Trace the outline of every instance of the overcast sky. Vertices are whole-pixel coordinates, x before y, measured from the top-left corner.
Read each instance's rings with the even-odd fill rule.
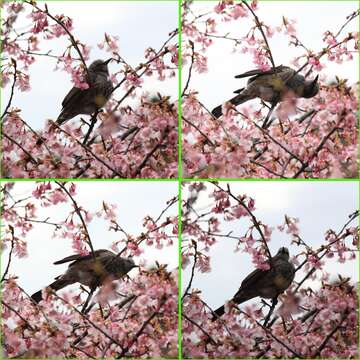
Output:
[[[74,35],[76,39],[91,46],[90,63],[97,59],[108,59],[110,53],[98,49],[97,45],[103,41],[105,32],[110,35],[119,37],[120,54],[129,64],[135,67],[141,62],[145,62],[144,53],[148,46],[158,50],[168,38],[170,33],[178,28],[178,12],[177,1],[88,1],[85,6],[84,1],[52,1],[46,2],[51,14],[65,14],[73,19]],[[70,75],[62,71],[54,71],[56,59],[42,56],[36,56],[36,61],[30,68],[30,78],[31,91],[22,93],[16,90],[12,105],[21,108],[23,118],[36,129],[42,129],[47,119],[56,119],[61,109],[61,102],[72,86]],[[166,81],[161,82],[156,77],[144,77],[143,90],[155,94],[159,92],[164,95],[171,95],[173,100],[177,99],[178,81],[176,77]],[[40,42],[40,53],[45,53],[51,49],[53,55],[61,55],[69,44],[67,37]],[[15,28],[21,30],[27,29],[31,23],[24,12],[17,22]],[[2,107],[6,106],[10,89],[8,85],[3,94]],[[110,73],[118,71],[119,67],[116,63],[111,63],[109,67]],[[38,6],[43,8],[45,1],[39,1]],[[118,99],[123,95],[122,91],[117,91]],[[176,37],[172,44],[178,42]]]
[[[288,247],[291,255],[297,254],[299,250],[296,246],[290,245],[291,236],[279,232],[276,227],[284,223],[284,215],[299,218],[300,237],[316,250],[324,241],[324,234],[330,228],[338,232],[346,222],[349,216],[358,208],[358,182],[266,182],[256,181],[254,182],[230,182],[232,192],[237,195],[246,194],[255,199],[255,216],[264,223],[274,228],[269,246],[271,253],[275,254],[282,245]],[[196,272],[193,283],[193,287],[202,291],[202,297],[211,307],[216,308],[232,297],[240,286],[241,282],[254,268],[249,254],[241,252],[234,253],[237,241],[223,238],[219,238],[217,243],[211,247],[210,255],[211,259],[211,272],[205,274]],[[349,262],[342,264],[327,259],[325,268],[334,280],[338,274],[351,277],[353,281],[358,281],[358,261]],[[235,222],[221,224],[224,234],[233,230],[233,236],[244,235],[249,225],[248,219],[241,219]],[[212,209],[208,206],[212,203],[206,193],[202,193],[194,208],[202,212]],[[191,264],[182,273],[182,282],[183,290],[187,286],[190,276]],[[303,274],[300,270],[296,275],[295,281],[301,280]],[[309,286],[312,282],[306,281],[303,286]],[[213,190],[212,184],[207,184],[208,189]],[[221,182],[222,187],[226,189],[226,182]],[[357,225],[355,220],[351,226]],[[187,198],[185,193],[182,198]]]
[[[281,25],[282,16],[296,20],[299,38],[306,47],[317,52],[325,46],[322,40],[324,32],[328,30],[336,33],[344,23],[348,15],[359,8],[358,1],[259,1],[257,14],[261,21],[273,27]],[[220,39],[211,39],[215,42],[208,50],[206,54],[208,58],[208,72],[200,74],[193,72],[190,88],[199,92],[198,97],[201,102],[211,110],[214,107],[234,96],[233,91],[242,87],[246,84],[247,79],[235,79],[233,76],[255,68],[251,56],[240,52],[233,53],[233,45],[231,41]],[[303,50],[289,46],[288,37],[275,35],[268,40],[276,65],[291,65],[290,61],[298,55],[303,54]],[[326,62],[327,66],[320,74],[332,79],[336,76],[349,79],[350,85],[358,81],[359,74],[358,69],[358,53],[353,53],[355,61],[339,64]],[[241,38],[245,36],[254,25],[252,16],[248,18],[239,18],[235,21],[218,23],[217,30],[217,35],[224,35],[229,32],[229,37]],[[210,1],[198,1],[191,6],[195,14],[201,14],[212,10],[218,2]],[[340,40],[351,31],[358,31],[359,25],[358,17],[344,28]],[[183,70],[183,87],[186,81],[188,72],[186,66]],[[220,19],[215,14],[214,19]]]
[[[178,184],[174,182],[101,182],[76,182],[77,194],[75,198],[79,205],[93,213],[101,209],[102,201],[117,205],[116,213],[118,217],[119,225],[130,234],[138,236],[146,230],[142,227],[143,219],[147,214],[157,218],[166,207],[166,202],[178,194]],[[26,238],[28,245],[28,257],[20,259],[13,257],[9,273],[19,277],[18,282],[29,294],[49,284],[54,278],[66,270],[68,264],[58,265],[53,265],[53,262],[74,253],[69,239],[52,238],[53,228],[48,225],[34,223],[34,228]],[[178,267],[178,241],[174,238],[174,245],[160,250],[146,246],[141,247],[145,252],[138,258],[134,258],[136,263],[146,261],[145,269],[155,265],[155,260],[162,264],[168,264],[168,269],[170,270]],[[109,223],[94,216],[94,219],[88,228],[93,245],[95,249],[109,249],[113,241],[124,237],[120,234],[108,230]],[[50,217],[48,221],[59,222],[64,220],[71,207],[70,203],[38,209],[38,219],[42,220]],[[34,182],[17,182],[11,194],[18,199],[29,195],[34,188]],[[178,205],[174,204],[165,215],[170,216],[177,215]],[[7,263],[8,250],[2,254],[2,272]],[[137,270],[132,270],[130,275],[134,276]]]

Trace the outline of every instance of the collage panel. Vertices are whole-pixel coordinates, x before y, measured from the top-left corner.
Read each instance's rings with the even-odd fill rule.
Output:
[[[178,359],[178,184],[174,182],[122,182],[53,182],[10,182],[1,184],[2,234],[2,251],[1,258],[2,314],[1,318],[2,350],[4,358],[169,358]]]
[[[359,204],[359,187],[357,181],[335,182],[289,182],[236,181],[232,182],[184,182],[182,195],[182,359],[206,358],[225,359],[276,358],[280,359],[295,358],[315,359],[358,358],[358,292],[359,270],[358,244]]]
[[[178,92],[178,1],[148,1],[4,1],[2,15],[2,100],[1,104],[2,136],[2,178],[178,178],[178,116],[177,112]]]
[[[53,359],[77,358],[214,359],[293,358],[322,359],[359,358],[359,148],[358,90],[359,78],[359,3],[353,0],[248,0],[40,0],[6,0],[0,6],[1,37],[0,156],[0,320],[0,358]]]
[[[358,35],[359,21],[357,1],[220,1],[183,1],[182,16],[182,177],[186,179],[197,178],[358,178],[358,84],[359,76]]]

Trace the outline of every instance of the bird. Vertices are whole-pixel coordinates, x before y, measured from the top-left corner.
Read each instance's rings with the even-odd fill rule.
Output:
[[[79,114],[90,115],[104,106],[112,94],[114,87],[109,77],[108,64],[112,59],[112,58],[105,61],[99,60],[92,62],[88,69],[89,82],[89,88],[85,89],[81,89],[77,87],[73,87],[65,97],[62,103],[62,109],[55,123],[60,126]]]
[[[243,280],[239,289],[231,300],[233,303],[240,304],[253,298],[260,297],[270,299],[275,299],[291,285],[295,275],[295,267],[289,260],[289,250],[285,247],[281,247],[276,254],[269,262],[271,267],[268,270],[256,269],[252,272]],[[214,311],[213,321],[224,314],[225,310],[225,306],[223,305]]]
[[[77,254],[66,257],[53,263],[56,265],[71,262],[66,272],[62,275],[56,277],[54,282],[49,285],[52,290],[57,291],[67,286],[78,282],[89,287],[93,291],[107,281],[110,280],[120,279],[128,273],[132,269],[139,266],[134,263],[133,259],[129,258],[121,257],[110,251],[105,249],[100,249],[86,255]],[[30,297],[38,304],[42,299],[42,290],[39,290]]]
[[[250,77],[245,88],[242,88],[234,91],[237,95],[229,100],[230,103],[236,106],[252,99],[257,98],[270,103],[273,109],[285,96],[292,94],[298,98],[310,98],[315,96],[319,92],[318,75],[312,80],[306,80],[304,76],[300,74],[295,70],[286,66],[281,65],[265,71],[258,69],[252,70],[236,76],[234,78],[241,78]],[[222,114],[222,105],[220,105],[211,110],[214,117],[219,118]]]

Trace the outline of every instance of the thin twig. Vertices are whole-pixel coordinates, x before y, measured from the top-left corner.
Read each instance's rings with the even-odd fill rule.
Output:
[[[335,131],[339,130],[339,124],[342,119],[341,119],[335,127],[330,131],[328,133],[322,140],[313,153],[309,158],[301,167],[298,171],[293,177],[293,178],[297,178],[304,172],[311,162],[318,154],[324,146],[327,141],[332,135]]]
[[[8,262],[4,273],[0,281],[1,282],[3,282],[4,281],[7,274],[9,270],[12,258],[12,254],[13,252],[15,239],[14,238],[14,228],[10,225],[9,225],[12,236],[11,243],[11,248],[9,253]]]
[[[192,241],[192,243],[194,247],[194,261],[191,272],[191,276],[189,282],[185,291],[182,297],[182,301],[183,301],[185,297],[188,293],[191,288],[192,282],[194,277],[196,264],[197,262],[197,243],[196,241]]]
[[[86,237],[86,241],[90,248],[92,255],[95,261],[96,258],[93,247],[89,232],[88,231],[86,223],[82,215],[81,210],[73,196],[72,196],[63,183],[56,181],[56,183],[68,196],[72,202],[76,213],[78,216],[82,224],[84,232]]]
[[[165,303],[166,302],[166,298],[164,298],[161,302],[159,306],[158,310],[154,311],[150,316],[142,325],[138,331],[137,331],[132,340],[129,341],[127,346],[123,348],[121,352],[116,358],[123,358],[131,347],[132,347],[139,337],[143,332],[148,324],[158,315],[159,315],[160,310]]]
[[[52,126],[53,126],[59,130],[64,133],[69,137],[83,148],[84,148],[85,151],[91,154],[94,158],[95,159],[101,163],[115,174],[121,178],[125,178],[124,177],[121,173],[116,170],[105,161],[98,156],[87,146],[83,144],[79,140],[75,138],[69,133],[65,130],[59,126],[54,122],[53,121]]]
[[[17,68],[17,64],[15,60],[13,59],[11,59],[12,63],[14,67],[14,74],[13,83],[12,85],[10,97],[7,105],[2,115],[1,114],[1,119],[3,119],[6,114],[7,114],[12,102],[13,97],[14,93],[14,89],[17,78],[17,72],[16,74]]]
[[[170,130],[169,127],[166,127],[159,141],[148,154],[146,154],[144,158],[137,168],[136,169],[134,173],[134,177],[136,177],[139,175],[140,175],[142,169],[144,168],[148,161],[154,154],[159,148],[163,146],[163,142],[167,136]]]
[[[182,317],[183,317],[192,324],[199,328],[207,337],[214,345],[218,345],[218,344],[209,333],[198,324],[186,315],[183,313],[182,312]]]
[[[20,144],[15,140],[8,135],[6,133],[2,132],[2,135],[11,142],[18,146],[28,157],[30,161],[36,165],[38,165],[38,163],[36,159]]]
[[[60,299],[63,302],[69,306],[84,319],[84,321],[88,322],[89,324],[101,333],[107,338],[117,345],[122,349],[123,349],[123,347],[117,340],[112,337],[106,332],[103,330],[97,325],[92,321],[84,314],[62,297],[57,294],[58,293],[53,292],[53,295]]]
[[[314,354],[311,358],[317,358],[321,353],[321,352],[325,347],[328,342],[331,338],[338,330],[346,319],[348,317],[349,313],[348,309],[346,309],[342,315],[340,322],[339,322],[327,336]]]
[[[70,41],[77,52],[84,67],[87,77],[87,82],[91,87],[91,77],[83,56],[82,53],[79,48],[77,42],[74,37],[64,24],[58,19],[49,13],[48,7],[46,3],[45,6],[45,10],[43,10],[37,6],[34,2],[30,1],[24,0],[24,2],[30,5],[42,13],[44,13],[59,25],[60,25],[65,32],[66,32],[70,39]]]
[[[188,124],[196,129],[206,140],[211,146],[216,147],[216,146],[209,138],[198,126],[194,124],[190,121],[189,120],[182,116],[182,120],[186,122]]]
[[[183,97],[186,92],[187,88],[189,87],[192,71],[194,60],[195,55],[194,44],[190,39],[189,41],[192,53],[191,54],[191,60],[189,68],[188,76],[187,81],[181,95]]]
[[[83,140],[83,145],[87,146],[87,142],[92,132],[97,121],[97,116],[101,110],[99,109],[98,108],[92,116],[90,121],[90,125],[88,130]]]
[[[321,246],[318,250],[314,252],[314,255],[318,255],[321,252],[325,250],[325,251],[319,258],[319,260],[323,258],[328,252],[331,246],[342,239],[341,235],[342,233],[349,224],[353,221],[358,218],[358,211],[355,211],[354,213],[350,215],[350,219],[348,220],[337,234],[335,240],[331,242],[325,247]],[[315,272],[316,268],[313,266],[299,283],[293,293],[295,294],[300,288],[305,281]],[[308,261],[307,257],[295,270],[295,272],[299,271]]]
[[[271,263],[272,256],[267,244],[267,242],[262,230],[259,222],[255,216],[245,203],[232,194],[229,184],[227,184],[227,190],[224,189],[215,182],[211,182],[212,184],[220,190],[226,193],[237,202],[244,208],[251,218],[255,228],[256,228],[262,240],[262,242],[265,248],[265,250],[270,261]]]
[[[269,61],[270,59],[273,68],[277,67],[275,65],[275,64],[270,48],[265,34],[262,28],[261,22],[251,7],[246,1],[242,0],[242,3],[247,7],[254,17],[256,24],[257,27],[261,33],[265,42],[267,50],[266,48],[266,50],[269,56]]]
[[[17,315],[32,331],[35,331],[35,329],[20,313],[8,304],[3,300],[1,300],[1,303],[6,307]]]

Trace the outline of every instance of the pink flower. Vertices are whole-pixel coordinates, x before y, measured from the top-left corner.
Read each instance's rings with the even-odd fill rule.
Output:
[[[219,2],[214,8],[214,12],[218,14],[220,14],[224,10],[226,6],[225,2],[221,1],[223,2]]]
[[[231,15],[235,20],[239,18],[240,17],[245,17],[247,16],[247,12],[242,4],[237,4],[232,8],[231,13]]]
[[[24,92],[30,90],[29,75],[26,74],[22,72],[18,71],[17,74],[17,85],[20,90]]]
[[[66,202],[68,201],[68,197],[67,196],[62,190],[58,189],[57,189],[51,193],[49,197],[49,200],[55,205],[59,203]]]

